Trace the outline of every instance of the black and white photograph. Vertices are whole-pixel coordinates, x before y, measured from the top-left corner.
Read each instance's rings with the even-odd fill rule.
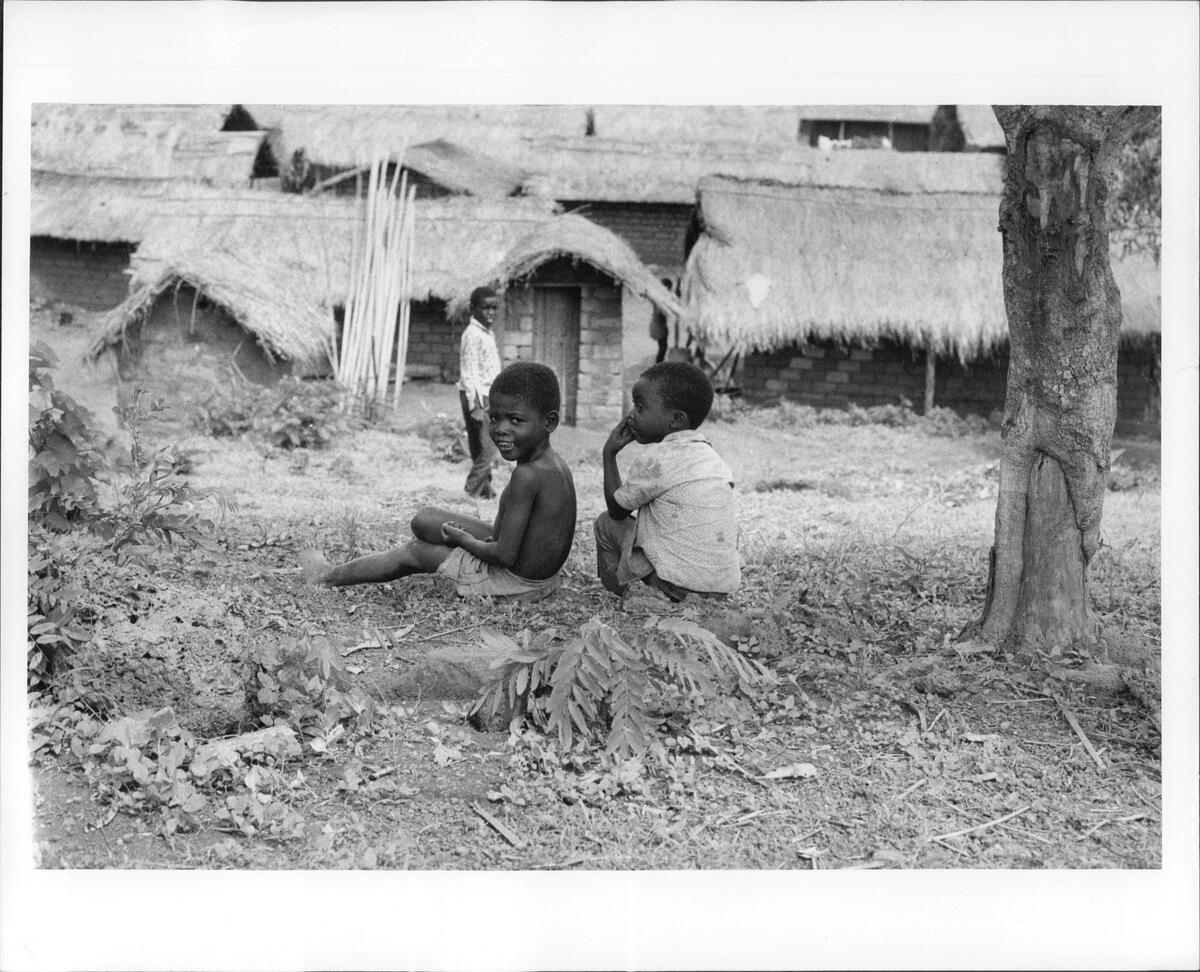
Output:
[[[1196,654],[1197,6],[1178,4],[1132,4],[130,4],[6,3],[4,219],[4,968],[1187,968],[1197,960]],[[1006,54],[1000,37],[1025,18],[1030,50]],[[17,648],[20,588],[27,595],[24,665]],[[1107,56],[1133,45],[1138,66]]]

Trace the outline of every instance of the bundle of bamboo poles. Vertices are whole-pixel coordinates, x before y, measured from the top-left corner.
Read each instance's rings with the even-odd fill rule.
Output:
[[[357,396],[372,402],[386,402],[393,367],[395,375],[392,398],[393,407],[398,407],[407,351],[410,309],[415,187],[409,187],[399,159],[389,180],[386,157],[379,157],[370,165],[367,192],[362,198],[361,218],[356,223],[341,342],[333,355],[337,380]]]

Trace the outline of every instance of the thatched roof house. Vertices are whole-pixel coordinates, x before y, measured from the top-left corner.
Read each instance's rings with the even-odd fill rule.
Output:
[[[883,337],[967,362],[1007,341],[1007,327],[1001,283],[1002,255],[997,223],[1005,160],[999,156],[975,154],[889,154],[883,167],[877,153],[840,153],[807,184],[775,184],[712,178],[702,183],[699,196],[703,233],[689,258],[685,282],[685,324],[712,342],[765,351],[816,339],[868,344]],[[1114,272],[1123,295],[1126,334],[1135,336],[1159,330],[1157,269],[1135,260],[1114,260]]]
[[[637,257],[633,250],[620,237],[580,216],[567,213],[542,224],[514,244],[501,262],[481,278],[485,282],[502,286],[528,277],[545,264],[564,257],[574,262],[583,262],[619,282],[636,296],[646,299],[659,308],[673,315],[681,314],[682,308],[677,299]]]
[[[266,132],[224,132],[220,129],[228,108],[209,105],[122,105],[36,104],[32,106],[31,168],[33,172],[119,178],[181,180],[220,186],[247,186]]]
[[[225,194],[218,200],[170,199],[168,209],[152,220],[133,260],[129,298],[99,321],[90,350],[95,355],[111,344],[166,291],[182,283],[192,287],[222,307],[254,334],[270,353],[310,366],[322,362],[333,325],[332,308],[345,303],[355,222],[361,217],[355,200],[245,191]],[[414,300],[457,298],[503,259],[510,247],[533,227],[552,218],[551,206],[532,200],[497,203],[452,199],[417,203],[413,270]]]
[[[162,294],[179,285],[190,286],[227,311],[257,337],[269,353],[312,367],[323,361],[333,325],[332,308],[345,303],[355,222],[361,217],[357,202],[344,198],[227,191],[218,198],[175,195],[160,199],[158,214],[148,221],[142,242],[133,258],[129,297],[99,321],[90,349],[94,356],[119,339],[127,326],[141,318]],[[592,264],[641,295],[671,310],[679,309],[673,298],[617,237],[579,217],[555,217],[550,203],[536,200],[483,201],[456,198],[416,203],[412,300],[460,301],[480,280],[496,281],[522,275],[551,256],[563,255]]]

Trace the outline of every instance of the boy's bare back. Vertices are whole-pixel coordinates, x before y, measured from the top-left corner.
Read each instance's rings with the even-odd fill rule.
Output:
[[[563,566],[570,552],[576,523],[576,497],[572,474],[566,462],[548,445],[539,457],[516,464],[509,483],[501,494],[493,535],[498,537],[507,511],[513,504],[518,492],[532,504],[517,559],[510,569],[516,576],[532,580],[539,580],[551,577]]]

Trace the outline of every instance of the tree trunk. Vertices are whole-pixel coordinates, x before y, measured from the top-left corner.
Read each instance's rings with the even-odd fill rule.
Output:
[[[1105,208],[1116,152],[1143,110],[1129,107],[995,106],[1008,144],[1007,177],[999,215],[1003,244],[1003,288],[1009,327],[1010,359],[1002,436],[1004,445],[987,598],[977,630],[981,638],[1019,650],[1060,648],[1096,640],[1096,626],[1088,605],[1087,566],[1099,547],[1102,506],[1107,484],[1111,439],[1116,417],[1117,357],[1121,319],[1120,296],[1111,272]]]

